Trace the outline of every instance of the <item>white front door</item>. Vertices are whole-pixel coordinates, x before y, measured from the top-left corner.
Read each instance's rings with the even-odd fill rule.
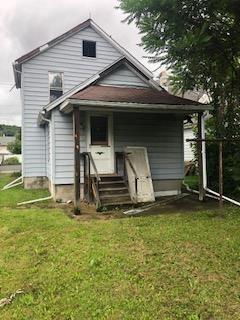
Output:
[[[113,134],[113,125],[112,114],[102,114],[88,114],[88,151],[91,152],[94,161],[99,174],[109,174],[114,173],[114,157]],[[91,172],[93,173],[92,167]]]

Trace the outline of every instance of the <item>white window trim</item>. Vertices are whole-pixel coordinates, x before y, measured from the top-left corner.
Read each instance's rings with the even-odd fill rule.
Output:
[[[52,90],[61,91],[62,91],[62,94],[64,94],[64,72],[55,70],[52,70],[48,71],[48,88],[49,102],[51,103],[50,97],[51,99],[50,91]],[[51,88],[50,85],[50,81],[49,77],[50,73],[58,73],[62,74],[62,88],[61,90],[58,88]]]

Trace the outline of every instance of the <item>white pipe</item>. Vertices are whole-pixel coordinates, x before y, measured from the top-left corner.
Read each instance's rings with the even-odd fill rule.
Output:
[[[51,182],[50,186],[51,184],[50,192],[53,197],[54,192],[53,183],[53,174],[52,161],[53,153],[51,149],[52,149],[52,133],[51,128],[52,130],[52,124],[50,119],[48,119],[45,117],[43,111],[42,113],[42,117],[43,121],[47,122],[49,126],[49,142],[50,146],[49,144],[50,152],[50,178]]]
[[[203,173],[203,187],[204,189],[207,188],[207,176],[206,159],[206,142],[204,141],[202,141],[202,155]],[[203,114],[201,118],[201,124],[202,130],[201,135],[201,139],[205,139],[205,118],[206,114]]]
[[[232,203],[238,206],[240,206],[240,202],[237,201],[225,196],[222,196],[223,199]],[[220,194],[208,188],[205,189],[205,190],[219,197],[220,197]]]
[[[14,184],[18,182],[20,179],[22,184],[23,183],[23,179],[22,181],[23,177],[21,176],[16,179],[12,181],[3,187],[2,190],[4,190],[9,189],[9,188],[14,186]]]
[[[17,186],[22,184],[24,182],[22,181],[20,182],[19,182],[10,186],[6,187],[3,189],[1,190],[4,191]]]
[[[22,205],[34,203],[44,201],[49,200],[53,198],[52,196],[48,196],[48,197],[36,199],[28,201],[24,201],[24,202],[17,203],[17,206],[21,206]]]
[[[207,187],[207,176],[206,157],[206,142],[204,141],[202,141],[202,151],[203,173],[203,186],[205,190],[206,191],[218,197],[218,199],[220,198],[220,194],[212,190]],[[202,123],[202,126],[201,139],[205,139],[205,123],[204,114],[201,119]],[[225,196],[222,196],[223,199],[238,206],[240,206],[240,202],[237,201]]]
[[[190,188],[189,185],[184,182],[183,181],[183,185],[186,187],[187,191],[197,194],[199,194],[199,191],[195,190]],[[218,198],[214,196],[207,194],[206,195],[207,197],[218,200]]]

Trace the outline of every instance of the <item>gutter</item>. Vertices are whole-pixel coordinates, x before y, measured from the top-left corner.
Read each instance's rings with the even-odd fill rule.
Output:
[[[148,104],[144,103],[140,104],[138,103],[124,102],[112,102],[100,101],[88,100],[70,99],[65,100],[60,106],[60,110],[64,112],[65,111],[69,111],[69,107],[77,106],[88,107],[86,106],[93,107],[102,107],[107,109],[114,108],[116,111],[116,107],[121,108],[125,111],[125,109],[129,109],[142,111],[142,110],[163,111],[167,112],[172,111],[191,112],[189,113],[195,112],[199,112],[205,110],[213,110],[212,106],[208,105],[203,105],[199,106],[195,105],[179,105],[157,104]]]
[[[53,198],[54,191],[53,188],[53,175],[52,160],[53,152],[51,152],[52,150],[52,124],[51,120],[46,118],[43,112],[41,112],[41,121],[44,122],[48,123],[49,129],[49,140],[50,158],[50,165],[49,163],[50,169],[50,173],[49,171],[50,176],[51,188],[50,187],[51,198]],[[47,158],[46,160],[46,165],[47,163]],[[48,200],[47,198],[46,200]]]

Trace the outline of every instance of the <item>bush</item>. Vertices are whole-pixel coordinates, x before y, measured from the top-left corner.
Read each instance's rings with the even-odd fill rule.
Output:
[[[240,147],[239,143],[223,143],[223,178],[224,194],[230,196],[234,196],[239,198],[240,194]],[[218,191],[219,182],[218,177],[219,164],[218,143],[207,143],[206,149],[207,159],[207,163],[208,185],[212,190]]]
[[[18,138],[13,142],[8,143],[7,149],[12,153],[15,154],[21,154],[21,140],[19,140]]]
[[[17,157],[11,157],[3,161],[3,165],[19,165],[20,163]]]

